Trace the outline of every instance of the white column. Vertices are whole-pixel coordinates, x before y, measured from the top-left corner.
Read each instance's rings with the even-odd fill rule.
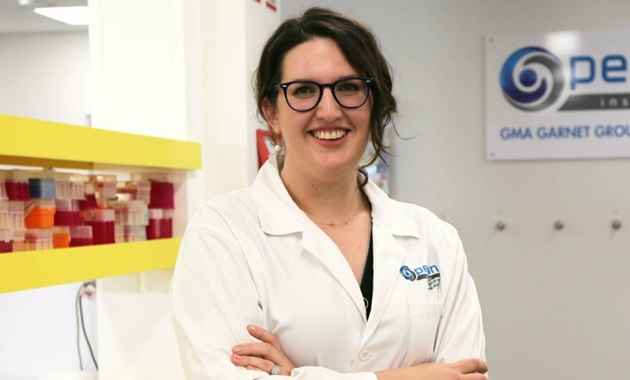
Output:
[[[191,215],[203,200],[218,193],[246,186],[251,182],[257,170],[255,132],[258,126],[252,92],[251,78],[262,43],[280,20],[279,13],[254,0],[91,0],[90,43],[94,91],[92,126],[100,128],[169,138],[199,141],[203,146],[203,170],[189,175],[176,195],[176,206],[183,207],[185,215]],[[99,378],[103,380],[129,378],[184,379],[172,329],[168,305],[169,272],[152,272],[139,275],[125,276],[99,281],[97,303]],[[183,231],[183,224],[175,227],[177,235]]]
[[[184,2],[179,0],[90,0],[90,46],[93,93],[93,105],[92,126],[98,128],[167,138],[199,141],[202,137],[202,124],[188,122],[203,119],[195,114],[195,98],[202,91],[188,90],[192,82],[187,81],[187,49],[194,38],[186,40],[192,31],[187,27]],[[183,377],[168,308],[168,286],[170,279],[170,271],[156,271],[146,273],[99,280],[97,286],[97,345],[100,379],[148,378],[155,379],[177,379]],[[202,200],[202,182],[197,174],[190,174],[178,184],[176,195],[176,233],[181,234],[189,208]],[[186,0],[186,5],[197,4],[196,0]],[[196,18],[191,16],[191,24],[195,24]]]
[[[256,118],[252,76],[257,64],[260,51],[264,42],[280,21],[279,11],[274,11],[265,5],[265,0],[260,2],[253,0],[215,0],[201,3],[204,16],[202,28],[204,39],[204,88],[206,95],[205,102],[205,130],[204,149],[208,152],[203,163],[206,174],[205,185],[207,195],[213,195],[249,185],[255,176],[257,169],[257,157],[255,141],[255,130],[262,125]]]

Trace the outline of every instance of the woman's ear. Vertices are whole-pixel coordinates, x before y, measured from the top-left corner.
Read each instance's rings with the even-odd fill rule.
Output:
[[[264,98],[262,107],[263,115],[269,126],[274,132],[279,133],[279,129],[277,125],[277,110],[275,106],[266,98]]]

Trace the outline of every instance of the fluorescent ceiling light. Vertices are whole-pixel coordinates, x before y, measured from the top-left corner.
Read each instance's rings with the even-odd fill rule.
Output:
[[[35,8],[34,12],[41,15],[63,22],[70,25],[88,25],[89,21],[89,11],[88,6],[72,6],[70,7],[57,7]]]

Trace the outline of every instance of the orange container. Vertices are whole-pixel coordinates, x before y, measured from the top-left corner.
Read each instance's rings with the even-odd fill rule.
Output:
[[[25,225],[27,229],[50,228],[54,227],[54,216],[56,209],[54,203],[54,199],[52,199],[52,203],[47,200],[38,200],[26,207],[25,212]]]
[[[69,227],[54,227],[53,232],[53,248],[65,248],[70,246],[70,234]]]

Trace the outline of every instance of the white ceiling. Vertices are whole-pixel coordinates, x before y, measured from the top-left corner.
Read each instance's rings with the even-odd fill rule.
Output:
[[[87,5],[87,0],[21,0],[21,2],[31,3],[27,5],[20,5],[20,0],[0,0],[0,34],[9,33],[53,32],[59,32],[87,30],[87,26],[73,26],[62,23],[34,13],[33,9],[37,7],[52,6],[68,6]]]

